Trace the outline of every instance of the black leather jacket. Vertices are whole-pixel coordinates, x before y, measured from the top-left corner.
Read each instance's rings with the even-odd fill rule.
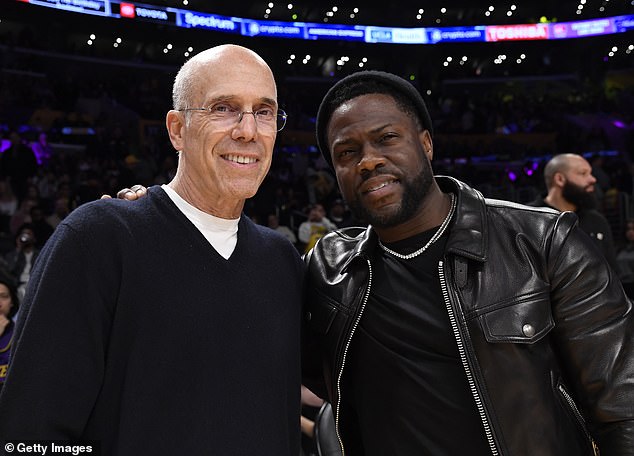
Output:
[[[603,456],[634,456],[634,314],[618,279],[586,235],[577,228],[576,215],[483,198],[481,194],[453,178],[436,177],[443,190],[458,195],[457,211],[452,223],[443,261],[437,266],[443,295],[466,375],[493,455],[521,455],[574,456],[595,454],[595,441]],[[359,436],[349,416],[340,409],[341,376],[345,374],[347,351],[364,310],[372,285],[372,262],[377,239],[372,228],[339,230],[324,237],[305,258],[308,269],[306,288],[304,382],[316,390],[320,373],[334,408],[340,443],[353,456],[359,454]]]

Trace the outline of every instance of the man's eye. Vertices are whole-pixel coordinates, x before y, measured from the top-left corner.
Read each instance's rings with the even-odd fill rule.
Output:
[[[268,108],[263,108],[256,111],[257,115],[265,117],[272,117],[273,115],[274,114],[272,109]]]
[[[387,133],[381,136],[381,141],[384,141],[392,139],[397,137],[398,136],[394,133]]]
[[[210,112],[213,113],[223,114],[235,112],[235,110],[232,106],[225,104],[215,104],[217,105],[213,105],[210,109]]]
[[[350,155],[354,153],[356,151],[353,149],[345,149],[337,152],[337,155],[342,158]]]

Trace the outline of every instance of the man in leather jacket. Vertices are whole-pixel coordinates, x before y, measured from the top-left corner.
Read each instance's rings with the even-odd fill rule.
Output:
[[[304,383],[316,392],[326,395],[333,404],[338,439],[344,455],[599,455],[634,455],[634,318],[632,308],[617,278],[588,236],[578,228],[576,215],[484,198],[480,193],[454,178],[433,176],[431,166],[433,151],[431,119],[420,94],[408,82],[388,73],[369,71],[350,75],[333,86],[322,101],[317,118],[317,139],[321,152],[335,170],[340,189],[354,215],[369,224],[367,228],[348,228],[326,235],[305,258],[307,269],[304,344]]]

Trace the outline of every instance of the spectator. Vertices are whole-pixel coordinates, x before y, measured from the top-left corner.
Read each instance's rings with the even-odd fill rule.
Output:
[[[269,214],[268,219],[268,227],[278,232],[294,245],[297,243],[297,238],[294,233],[289,227],[279,224],[279,220],[276,214]]]
[[[577,214],[580,228],[591,237],[595,245],[599,248],[614,271],[618,270],[612,232],[609,222],[596,208],[598,204],[595,194],[595,185],[597,181],[593,175],[591,166],[582,156],[574,154],[561,154],[552,158],[546,165],[544,169],[544,177],[548,195],[539,198],[529,205],[537,207],[546,206],[562,211],[572,211]]]
[[[31,148],[26,145],[17,131],[12,131],[9,135],[11,146],[0,155],[0,175],[10,178],[13,191],[20,202],[25,196],[29,178],[35,175],[37,168],[37,160]]]
[[[5,259],[9,273],[11,274],[16,281],[17,285],[18,298],[22,300],[31,275],[31,271],[40,251],[36,246],[37,240],[33,228],[31,224],[24,224],[18,231],[15,237],[15,248],[5,255]]]
[[[12,347],[15,325],[14,318],[18,310],[19,304],[19,299],[18,299],[14,281],[3,273],[0,273],[0,391],[1,393],[7,374],[9,358]]]
[[[304,244],[304,250],[307,252],[315,245],[317,241],[327,233],[334,230],[338,227],[328,219],[323,205],[319,203],[309,206],[308,219],[299,225],[298,235],[299,241]]]

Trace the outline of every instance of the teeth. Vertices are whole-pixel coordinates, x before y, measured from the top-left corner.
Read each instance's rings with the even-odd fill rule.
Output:
[[[230,161],[242,164],[248,164],[255,163],[257,160],[254,158],[247,157],[236,155],[228,155],[224,157],[229,161]]]
[[[370,192],[378,190],[394,182],[395,181],[388,181],[381,184],[376,187],[375,187],[368,189],[368,192]]]

